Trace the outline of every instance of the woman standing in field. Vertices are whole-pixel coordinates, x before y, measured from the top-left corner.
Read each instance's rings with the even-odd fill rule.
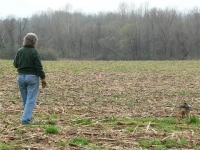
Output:
[[[45,75],[39,54],[35,47],[36,47],[38,40],[36,34],[32,33],[28,33],[24,38],[23,43],[23,47],[18,50],[14,60],[14,65],[17,69],[18,73],[18,77],[17,79],[22,99],[23,103],[23,112],[21,120],[22,124],[28,124],[31,122],[32,118],[32,112],[35,106],[37,100],[39,89],[39,79],[40,77],[42,83],[42,87],[45,88],[46,86]]]

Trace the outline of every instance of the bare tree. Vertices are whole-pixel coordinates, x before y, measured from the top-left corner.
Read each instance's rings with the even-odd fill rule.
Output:
[[[29,18],[23,19],[17,19],[13,16],[9,16],[4,20],[0,20],[0,45],[1,57],[12,57],[17,47],[21,47],[22,39],[26,32],[35,32],[40,40],[37,48],[40,49],[47,54],[55,52],[59,57],[66,58],[86,59],[90,58],[95,59],[108,59],[141,60],[150,59],[154,60],[199,58],[200,52],[200,12],[198,8],[195,8],[189,12],[184,14],[174,9],[169,8],[163,9],[153,8],[149,8],[147,3],[137,8],[132,4],[130,5],[125,2],[119,4],[118,12],[100,12],[96,14],[86,14],[82,12],[72,11],[72,7],[69,3],[61,10],[54,11],[50,9],[33,15]]]
[[[1,23],[0,21],[0,50],[3,50],[1,51],[5,50],[6,46],[5,48],[5,31],[3,25],[2,21]]]
[[[15,20],[14,16],[10,16],[6,18],[3,22],[3,24],[5,32],[5,37],[6,35],[5,41],[8,47],[6,49],[8,56],[11,55],[9,56],[14,57],[15,53],[15,49],[16,37],[16,18]]]
[[[19,30],[18,40],[18,44],[21,48],[22,44],[23,38],[26,33],[25,32],[27,26],[28,20],[27,18],[20,18],[17,20],[18,32]]]
[[[126,54],[128,56],[126,57],[131,56],[130,60],[131,59],[138,59],[139,54],[138,49],[138,27],[137,23],[133,24],[128,24],[124,25],[124,26],[120,31],[122,37],[121,38],[121,42],[120,42],[122,50],[123,48]]]

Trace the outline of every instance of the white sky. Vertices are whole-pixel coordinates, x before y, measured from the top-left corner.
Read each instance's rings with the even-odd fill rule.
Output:
[[[141,4],[144,5],[148,2],[149,3],[149,7],[155,7],[163,9],[167,7],[174,8],[181,11],[191,10],[192,8],[196,7],[200,8],[200,0],[31,0],[33,1],[27,0],[0,0],[0,19],[3,19],[12,14],[16,17],[29,17],[33,14],[38,12],[45,11],[49,8],[51,8],[54,10],[58,10],[62,9],[67,5],[65,4],[70,4],[72,7],[72,11],[78,10],[79,11],[87,13],[95,13],[101,11],[117,11],[120,3],[122,2],[126,2],[129,4],[134,4],[137,9]]]

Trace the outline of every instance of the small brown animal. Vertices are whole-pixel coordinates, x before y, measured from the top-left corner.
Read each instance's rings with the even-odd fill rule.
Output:
[[[178,117],[179,122],[181,118],[189,118],[190,116],[190,108],[186,102],[184,104],[179,107],[178,116]]]

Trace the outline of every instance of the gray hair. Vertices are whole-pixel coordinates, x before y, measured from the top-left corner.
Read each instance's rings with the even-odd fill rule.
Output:
[[[38,39],[36,34],[34,33],[28,33],[24,38],[23,42],[23,46],[26,47],[35,47],[37,45]]]

